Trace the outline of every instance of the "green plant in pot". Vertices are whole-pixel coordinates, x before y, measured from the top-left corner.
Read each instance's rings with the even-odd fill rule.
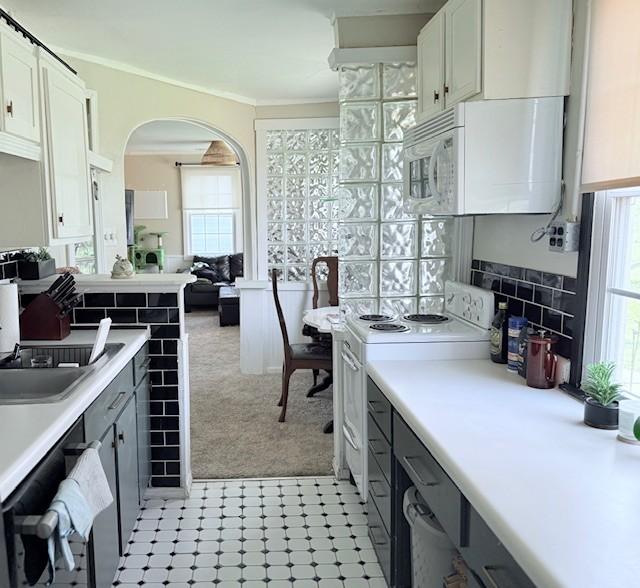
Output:
[[[23,258],[19,260],[18,267],[19,277],[25,280],[30,280],[41,279],[54,274],[56,269],[55,261],[46,248],[42,247],[35,251],[31,251],[24,253]]]
[[[584,423],[595,428],[608,429],[618,429],[618,401],[622,398],[620,384],[612,382],[615,370],[615,362],[598,362],[588,366],[586,376],[581,387],[586,395],[584,417]]]

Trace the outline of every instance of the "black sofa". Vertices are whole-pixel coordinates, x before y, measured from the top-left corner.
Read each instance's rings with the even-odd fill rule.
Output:
[[[205,264],[190,272],[198,277],[198,281],[187,285],[184,292],[185,312],[190,312],[193,307],[218,307],[220,288],[234,285],[236,278],[243,277],[243,253],[213,257],[194,256],[193,265]]]

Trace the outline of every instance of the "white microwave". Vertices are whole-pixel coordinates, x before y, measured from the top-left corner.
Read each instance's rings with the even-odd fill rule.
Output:
[[[553,212],[558,205],[561,195],[564,100],[561,96],[528,99],[490,100],[463,102],[417,125],[404,134],[404,195],[406,207],[413,213],[432,215],[530,214]]]

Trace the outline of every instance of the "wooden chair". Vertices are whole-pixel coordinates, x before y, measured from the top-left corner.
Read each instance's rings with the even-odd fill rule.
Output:
[[[290,344],[284,316],[278,295],[277,284],[277,270],[273,269],[271,275],[273,294],[284,346],[284,359],[282,375],[282,391],[278,406],[283,407],[278,422],[285,422],[290,378],[294,371],[301,369],[321,370],[332,371],[332,354],[331,349],[314,343],[304,344]]]
[[[314,291],[312,303],[314,309],[318,307],[319,289],[317,277],[316,268],[319,263],[326,263],[329,270],[327,280],[327,287],[329,295],[329,306],[338,306],[339,302],[338,297],[338,257],[334,256],[316,257],[312,262],[311,271]]]

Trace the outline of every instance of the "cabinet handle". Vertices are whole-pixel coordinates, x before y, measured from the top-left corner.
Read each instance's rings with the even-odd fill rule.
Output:
[[[120,392],[114,401],[108,408],[108,410],[112,410],[116,409],[121,405],[125,398],[127,393],[125,392]]]
[[[382,485],[376,480],[370,480],[370,484],[371,492],[374,498],[386,498],[387,494],[383,492],[384,493],[378,493],[375,491],[374,484],[378,484]]]
[[[14,111],[13,102],[14,101],[10,100],[6,107],[6,109],[7,113],[11,116],[12,119],[14,116]]]
[[[64,214],[60,214],[58,217],[58,223],[64,225]]]
[[[439,92],[436,90],[434,90],[433,93],[433,102],[436,103],[439,101]]]
[[[407,456],[403,456],[403,460],[407,466],[413,473],[416,477],[418,481],[421,485],[429,487],[438,485],[438,482],[435,480],[429,482],[425,481],[417,470],[415,466],[411,462],[411,460],[420,459],[416,457]]]
[[[376,525],[370,525],[371,534],[372,536],[374,545],[386,545],[388,541],[382,540],[377,540],[374,533],[374,529],[381,529],[381,527]]]
[[[124,445],[125,441],[125,436],[124,431],[122,431],[118,433],[118,438]]]
[[[444,93],[447,94],[449,93],[449,86],[445,84],[444,87]]]

